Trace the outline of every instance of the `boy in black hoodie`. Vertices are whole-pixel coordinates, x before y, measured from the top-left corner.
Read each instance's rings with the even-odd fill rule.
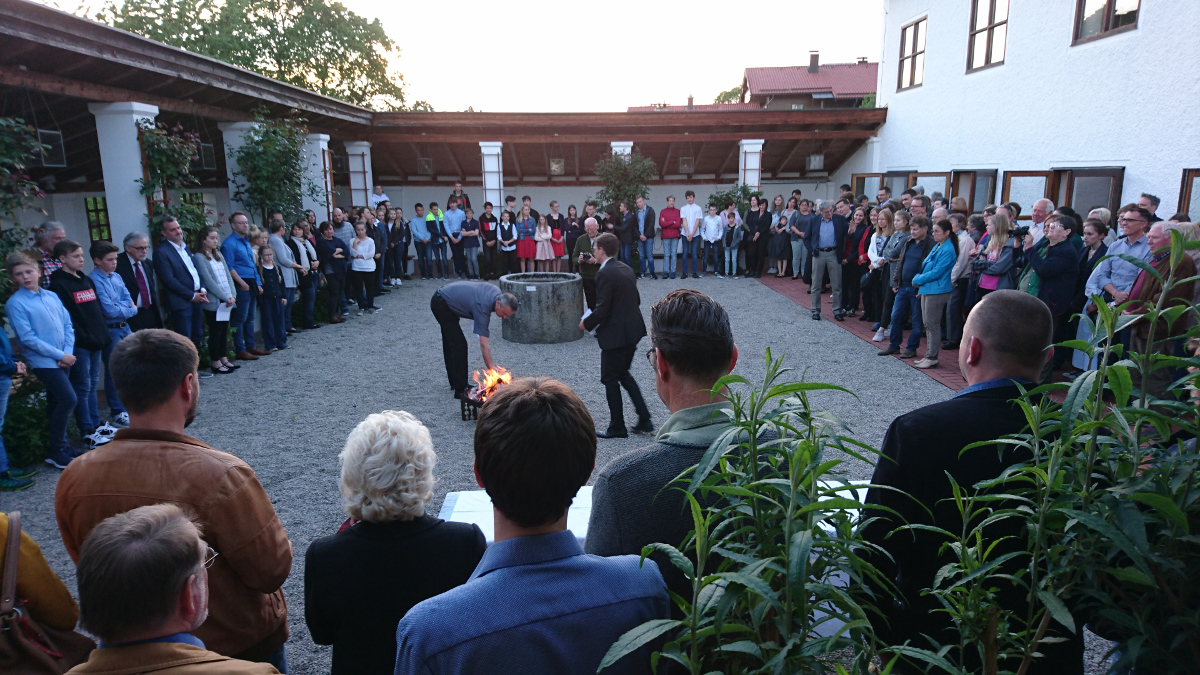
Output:
[[[76,338],[73,353],[77,362],[70,368],[69,377],[77,397],[75,418],[81,435],[91,449],[111,441],[116,429],[102,423],[99,414],[97,392],[101,374],[102,351],[111,340],[93,281],[82,273],[85,259],[81,245],[73,241],[64,240],[55,245],[53,253],[63,267],[50,275],[50,288],[60,299],[70,315]]]

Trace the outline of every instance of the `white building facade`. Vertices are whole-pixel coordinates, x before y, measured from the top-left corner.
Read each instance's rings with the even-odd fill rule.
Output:
[[[1081,211],[1133,202],[1145,191],[1161,198],[1158,215],[1164,219],[1181,210],[1200,221],[1200,66],[1194,27],[1200,24],[1200,1],[1134,0],[888,0],[876,103],[889,109],[886,125],[833,177],[836,183],[851,183],[857,193],[874,196],[880,182],[892,187],[895,195],[913,184],[968,199],[973,210],[998,201],[1018,201],[1027,217],[1032,202],[1043,196]]]

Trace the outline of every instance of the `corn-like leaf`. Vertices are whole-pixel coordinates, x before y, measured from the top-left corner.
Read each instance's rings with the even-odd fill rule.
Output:
[[[1077,632],[1073,616],[1061,599],[1048,591],[1044,590],[1039,590],[1036,594],[1050,613],[1053,619],[1067,628],[1073,633]]]
[[[598,667],[597,672],[601,671],[605,668],[614,664],[624,657],[634,652],[669,631],[681,625],[682,621],[663,619],[656,619],[644,623],[624,633],[608,650]]]

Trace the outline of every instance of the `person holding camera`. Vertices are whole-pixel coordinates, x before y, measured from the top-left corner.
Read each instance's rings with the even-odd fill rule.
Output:
[[[595,217],[589,217],[584,221],[585,235],[577,238],[573,249],[572,258],[577,261],[578,272],[581,276],[587,310],[594,310],[596,303],[596,275],[599,268],[599,262],[594,257],[592,253],[595,242],[599,234],[599,224]]]

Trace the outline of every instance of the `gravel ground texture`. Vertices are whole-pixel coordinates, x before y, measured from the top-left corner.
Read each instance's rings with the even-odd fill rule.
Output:
[[[202,380],[199,414],[187,433],[242,458],[256,471],[288,532],[294,547],[293,573],[285,584],[291,633],[287,647],[290,672],[303,675],[329,672],[331,649],[312,643],[303,619],[303,559],[311,540],[334,532],[346,516],[341,510],[337,458],[351,429],[370,413],[385,410],[407,410],[429,427],[438,455],[436,494],[427,510],[436,514],[447,492],[476,489],[472,471],[472,423],[461,421],[458,401],[452,398],[442,361],[439,328],[429,309],[429,299],[442,282],[412,281],[375,300],[384,311],[293,335],[288,349],[244,365],[236,374]],[[827,321],[813,322],[806,309],[751,280],[720,279],[710,275],[698,280],[646,280],[639,283],[642,310],[648,325],[650,305],[674,288],[695,288],[712,296],[729,311],[740,355],[735,372],[756,383],[764,376],[766,349],[809,380],[836,383],[854,392],[858,398],[835,392],[818,392],[814,403],[848,421],[856,438],[877,448],[891,420],[913,408],[950,398],[953,392],[900,360],[875,358],[876,348]],[[521,345],[502,340],[500,319],[492,318],[492,351],[496,362],[519,376],[550,376],[571,386],[589,407],[599,429],[607,426],[608,412],[599,375],[600,350],[591,336],[563,345]],[[0,495],[0,510],[22,510],[25,528],[40,545],[52,567],[74,590],[74,569],[57,532],[53,501],[58,472],[44,466],[33,489]],[[651,367],[639,355],[632,368],[657,426],[669,415],[655,393]],[[597,467],[623,452],[649,444],[648,436],[599,441]],[[1103,673],[1099,663],[1106,644],[1093,638],[1089,642],[1089,673]],[[478,343],[465,320],[471,368],[483,368]],[[846,469],[853,479],[870,479],[870,467],[847,456]],[[626,417],[632,423],[637,418],[626,398]]]

